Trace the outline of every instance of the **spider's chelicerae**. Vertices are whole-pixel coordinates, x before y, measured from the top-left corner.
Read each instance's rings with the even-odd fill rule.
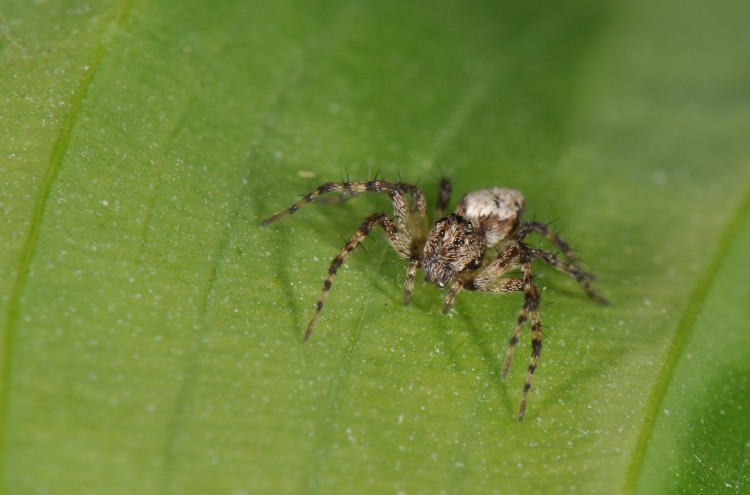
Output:
[[[368,216],[330,264],[317,305],[304,335],[305,341],[310,337],[331,287],[334,276],[346,258],[375,227],[381,226],[389,243],[400,256],[408,260],[403,299],[405,304],[409,304],[417,270],[423,268],[426,280],[441,288],[450,287],[441,309],[447,314],[461,290],[489,292],[499,294],[524,292],[524,303],[509,342],[502,377],[507,375],[515,348],[524,325],[529,321],[532,347],[531,355],[523,389],[518,420],[523,421],[529,392],[542,348],[542,335],[539,311],[540,295],[532,276],[532,261],[539,259],[575,279],[587,295],[597,303],[608,303],[591,288],[592,274],[581,269],[568,244],[545,224],[533,221],[522,221],[524,198],[519,191],[506,188],[485,189],[469,193],[460,200],[454,213],[444,216],[451,194],[451,184],[446,178],[440,180],[435,226],[429,227],[424,194],[415,185],[374,180],[362,182],[334,182],[323,184],[288,208],[264,220],[261,225],[266,226],[294,213],[300,208],[327,193],[340,193],[344,199],[366,192],[383,192],[390,196],[394,209],[394,219],[381,212]],[[559,256],[546,250],[529,246],[524,241],[532,232],[540,235],[560,251]],[[522,273],[514,277],[510,271],[519,268]]]

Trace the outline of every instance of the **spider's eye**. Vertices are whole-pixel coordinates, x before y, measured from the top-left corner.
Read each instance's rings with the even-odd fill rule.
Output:
[[[446,233],[445,229],[441,229],[439,232],[440,237],[444,239],[446,235]]]
[[[465,243],[463,239],[459,237],[459,238],[454,239],[453,244],[455,246],[460,246],[460,245]]]

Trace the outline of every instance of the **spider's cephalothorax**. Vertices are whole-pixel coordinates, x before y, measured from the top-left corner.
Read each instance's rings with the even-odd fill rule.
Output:
[[[409,304],[417,270],[422,267],[427,281],[450,289],[444,301],[443,312],[448,313],[461,289],[503,294],[514,292],[524,292],[524,304],[511,336],[502,375],[507,376],[515,347],[525,324],[529,322],[532,344],[532,350],[524,385],[518,420],[523,421],[527,399],[542,347],[542,336],[539,312],[540,296],[533,280],[531,264],[537,258],[575,279],[590,298],[602,304],[608,303],[591,288],[592,275],[580,268],[567,243],[545,224],[537,222],[522,222],[524,199],[520,191],[504,188],[492,188],[469,193],[460,200],[453,215],[443,216],[451,195],[450,181],[441,178],[435,225],[428,232],[426,205],[423,192],[412,184],[381,181],[327,183],[317,188],[295,204],[263,221],[263,226],[276,222],[326,193],[341,193],[344,199],[365,192],[383,192],[389,195],[394,207],[394,219],[381,212],[368,216],[331,263],[312,317],[305,332],[305,341],[310,336],[330,290],[334,276],[348,255],[360,244],[373,228],[380,226],[393,249],[403,258],[409,260],[404,287],[404,303]],[[532,233],[539,234],[561,252],[559,256],[547,250],[529,247],[523,240]],[[521,276],[515,276],[510,271],[520,267]]]
[[[480,267],[485,255],[487,243],[484,229],[477,223],[456,214],[452,214],[437,221],[427,237],[424,249],[424,254],[422,262],[426,280],[439,286],[443,287],[455,278],[456,274],[466,271],[475,270]]]

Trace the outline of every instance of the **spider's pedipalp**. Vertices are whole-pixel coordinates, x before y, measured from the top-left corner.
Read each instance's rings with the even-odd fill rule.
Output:
[[[396,242],[398,234],[397,227],[394,222],[383,213],[376,213],[367,217],[344,247],[332,261],[329,267],[328,273],[324,281],[323,287],[313,315],[305,331],[304,340],[308,340],[320,314],[331,287],[333,279],[338,269],[343,263],[346,258],[364,239],[371,231],[375,227],[379,225],[383,228],[386,236],[391,243]]]
[[[455,300],[459,292],[463,289],[466,282],[465,280],[459,279],[454,282],[448,294],[444,300],[442,308],[442,314],[448,314],[455,302]]]

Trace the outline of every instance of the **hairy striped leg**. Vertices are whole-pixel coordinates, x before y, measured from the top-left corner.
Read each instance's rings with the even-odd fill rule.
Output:
[[[333,279],[338,269],[343,263],[346,258],[365,238],[370,233],[372,229],[378,225],[382,227],[389,242],[395,246],[399,239],[397,225],[383,213],[376,213],[366,218],[351,238],[332,261],[325,279],[322,291],[316,305],[315,311],[305,331],[304,340],[307,341],[311,334],[320,314],[331,287]]]
[[[416,273],[421,263],[421,257],[418,251],[414,250],[412,254],[407,270],[406,278],[404,288],[404,293],[403,297],[404,305],[409,305],[411,301],[411,297],[416,277]]]
[[[515,236],[519,242],[523,242],[527,236],[532,233],[536,233],[540,235],[561,251],[570,263],[576,263],[577,261],[568,243],[564,240],[546,224],[540,222],[532,221],[522,223],[516,230]]]
[[[519,242],[523,242],[526,237],[532,233],[536,233],[540,235],[553,245],[559,249],[567,261],[561,261],[552,253],[542,250],[533,249],[532,251],[536,253],[535,257],[540,258],[548,264],[567,274],[576,280],[588,296],[593,300],[604,305],[610,304],[606,299],[598,295],[591,287],[591,283],[595,278],[593,274],[582,269],[571,249],[568,243],[564,240],[546,224],[538,222],[525,222],[519,226],[516,231],[515,235]]]
[[[541,351],[542,343],[541,323],[539,314],[540,296],[538,290],[534,284],[531,263],[536,255],[523,244],[513,244],[505,249],[498,258],[491,262],[473,278],[461,279],[455,282],[445,300],[443,309],[446,313],[453,303],[457,294],[463,289],[497,293],[524,292],[524,304],[510,340],[502,376],[506,377],[511,364],[514,351],[522,330],[527,321],[531,322],[532,350],[529,366],[524,385],[518,420],[522,421],[525,413],[528,395]],[[502,278],[510,268],[518,265],[520,262],[523,274],[523,279],[510,278],[506,279]]]
[[[533,282],[531,263],[531,257],[526,253],[522,253],[521,257],[522,263],[524,293],[525,299],[523,311],[529,315],[530,326],[531,330],[532,348],[528,369],[525,379],[519,411],[518,421],[522,422],[525,414],[529,390],[530,390],[542,348],[542,335],[539,308],[541,300],[538,290]]]
[[[400,183],[394,183],[378,180],[361,182],[331,182],[321,185],[288,208],[271,216],[261,222],[261,226],[267,226],[295,213],[302,207],[318,199],[321,195],[331,193],[341,193],[348,197],[368,192],[386,192],[391,198],[393,205],[397,223],[405,225],[409,223],[409,218],[410,211],[414,211],[417,215],[426,216],[426,206],[423,194],[416,186]],[[405,194],[411,195],[414,206],[410,209]]]
[[[295,213],[302,207],[317,200],[321,195],[329,193],[340,193],[339,200],[343,201],[357,195],[369,192],[384,192],[389,194],[393,204],[395,216],[395,227],[396,235],[388,238],[390,243],[399,255],[410,260],[407,270],[404,292],[404,304],[408,306],[410,302],[416,276],[416,272],[420,265],[422,252],[427,228],[427,220],[425,199],[420,189],[413,185],[402,183],[392,183],[375,179],[370,181],[360,182],[334,182],[323,184],[288,208],[262,221],[261,226],[267,226]],[[412,206],[410,206],[405,196],[410,194],[412,201]]]
[[[595,292],[591,286],[591,278],[590,274],[581,271],[580,267],[577,263],[571,262],[566,262],[559,259],[553,254],[547,251],[541,249],[527,248],[527,250],[532,259],[538,258],[544,261],[545,263],[561,272],[566,274],[576,280],[588,297],[598,303],[605,305],[610,305],[607,300]]]

